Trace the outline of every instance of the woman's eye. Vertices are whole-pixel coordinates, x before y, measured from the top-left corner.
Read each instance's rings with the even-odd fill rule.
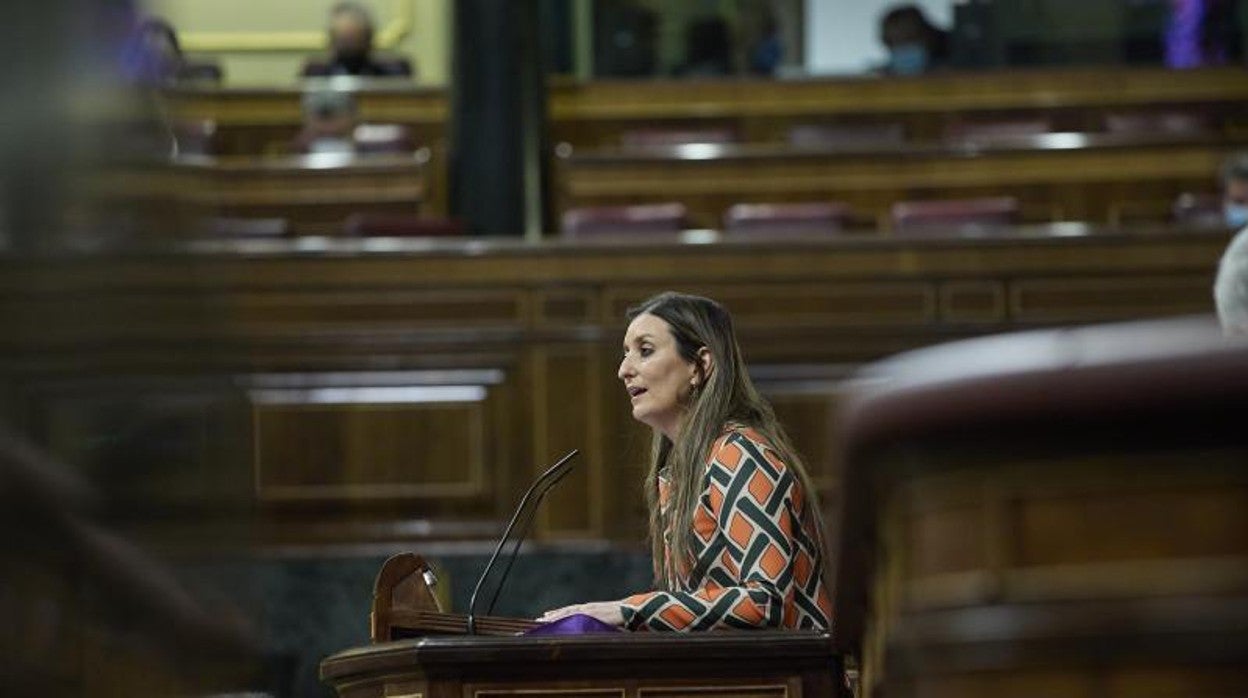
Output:
[[[639,350],[642,357],[647,357],[653,353],[653,349],[650,347],[643,347]]]

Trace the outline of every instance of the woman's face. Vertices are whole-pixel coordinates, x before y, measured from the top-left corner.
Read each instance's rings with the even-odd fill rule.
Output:
[[[679,427],[684,401],[698,377],[695,364],[684,359],[679,353],[677,343],[667,322],[654,315],[643,313],[635,318],[627,328],[624,340],[624,354],[617,375],[622,380],[631,400],[633,418],[660,431],[671,440],[675,440]]]

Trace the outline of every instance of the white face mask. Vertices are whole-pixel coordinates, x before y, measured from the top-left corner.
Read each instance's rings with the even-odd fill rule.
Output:
[[[1224,220],[1228,227],[1235,229],[1243,228],[1248,225],[1248,204],[1226,202],[1223,209]]]

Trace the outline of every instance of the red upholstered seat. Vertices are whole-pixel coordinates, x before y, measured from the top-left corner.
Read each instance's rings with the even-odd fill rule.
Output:
[[[1192,224],[1214,225],[1223,223],[1222,199],[1219,195],[1211,193],[1197,193],[1185,192],[1178,196],[1172,206],[1172,217],[1176,222]]]
[[[687,228],[687,209],[681,202],[637,205],[592,207],[570,209],[563,214],[561,229],[564,236],[576,236],[617,233],[661,233],[678,232]]]
[[[353,136],[357,153],[407,153],[415,150],[415,142],[410,128],[400,124],[373,124],[368,123],[359,125],[354,129]]]
[[[897,145],[905,141],[905,132],[901,123],[882,123],[880,124],[806,124],[793,126],[787,133],[789,145],[800,148],[842,147],[849,146],[876,146]]]
[[[986,140],[1020,138],[1048,133],[1052,130],[1052,123],[1046,118],[1019,119],[975,122],[959,121],[946,127],[945,136],[946,140]]]
[[[251,239],[278,238],[287,236],[291,234],[292,228],[289,220],[284,218],[209,217],[200,221],[200,229],[204,235],[216,238],[234,238]]]
[[[806,203],[742,203],[731,206],[725,213],[723,226],[726,233],[795,232],[834,233],[845,227],[851,215],[851,209],[847,204],[836,202],[810,202]]]
[[[720,144],[729,144],[737,142],[736,134],[729,128],[709,128],[705,129],[642,129],[625,131],[621,136],[620,144],[624,149],[674,146],[697,143]]]
[[[1162,134],[1185,135],[1203,133],[1212,130],[1208,115],[1190,112],[1165,111],[1167,112],[1149,112],[1115,113],[1107,115],[1105,119],[1105,130],[1111,133],[1130,134]]]
[[[459,218],[427,217],[415,215],[367,213],[358,212],[348,217],[344,223],[344,232],[349,235],[363,237],[377,236],[398,237],[452,237],[466,235],[467,229],[465,221]]]
[[[890,208],[893,230],[910,230],[934,227],[949,227],[973,225],[1008,225],[1017,222],[1019,215],[1019,202],[1013,197],[991,197],[984,198],[897,202]]]

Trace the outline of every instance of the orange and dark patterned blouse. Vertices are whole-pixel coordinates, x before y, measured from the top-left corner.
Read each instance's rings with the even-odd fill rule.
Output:
[[[830,628],[830,605],[824,583],[816,517],[810,511],[800,481],[754,429],[733,427],[714,443],[706,467],[699,503],[693,519],[695,559],[678,566],[665,551],[664,567],[673,591],[654,591],[631,596],[621,603],[626,628],[634,630],[691,631],[724,628]],[[665,510],[669,499],[668,481],[661,475],[658,483],[660,507]]]

